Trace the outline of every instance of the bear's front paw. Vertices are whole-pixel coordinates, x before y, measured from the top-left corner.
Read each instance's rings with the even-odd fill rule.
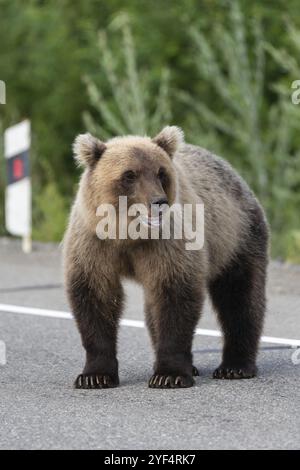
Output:
[[[256,366],[250,365],[252,366],[236,366],[224,365],[222,364],[214,371],[213,376],[214,379],[227,379],[231,380],[238,379],[248,379],[252,378],[256,376],[257,372]]]
[[[183,375],[185,376],[179,375],[166,375],[154,374],[149,381],[149,387],[152,388],[164,389],[169,388],[186,388],[194,386],[194,381],[191,376]]]
[[[77,389],[96,389],[111,388],[115,387],[119,384],[119,380],[114,379],[108,375],[94,374],[80,374],[75,381],[74,386]]]

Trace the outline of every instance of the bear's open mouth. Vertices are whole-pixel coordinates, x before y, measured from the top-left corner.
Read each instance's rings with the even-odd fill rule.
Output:
[[[155,217],[145,216],[140,216],[141,223],[145,226],[150,227],[158,227],[161,225],[162,219],[162,214],[159,214],[159,215]]]

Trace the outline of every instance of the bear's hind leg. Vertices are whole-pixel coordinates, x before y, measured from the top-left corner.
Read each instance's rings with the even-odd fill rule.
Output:
[[[234,379],[251,378],[256,375],[256,359],[260,336],[262,331],[265,309],[266,255],[256,255],[249,253],[236,258],[227,269],[222,272],[217,278],[210,283],[209,288],[212,302],[217,312],[224,336],[224,345],[222,363],[214,372],[213,377],[217,379]]]
[[[151,307],[151,305],[146,302],[145,307],[145,311],[146,323],[154,350],[156,353],[158,342],[158,328],[156,324],[155,323],[155,313]],[[192,370],[192,375],[195,376],[199,376],[199,372],[196,366],[193,365]]]
[[[152,306],[146,301],[144,309],[145,310],[145,314],[146,324],[151,340],[151,342],[154,350],[155,352],[157,348],[158,338],[158,328],[156,324],[155,323],[155,314]]]

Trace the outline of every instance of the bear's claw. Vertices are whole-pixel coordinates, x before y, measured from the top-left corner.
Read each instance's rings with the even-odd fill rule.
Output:
[[[213,376],[214,379],[227,379],[231,380],[238,379],[249,379],[255,377],[257,372],[255,367],[237,367],[223,366],[221,365],[214,371]]]
[[[80,374],[77,378],[73,386],[77,389],[95,389],[112,388],[117,386],[118,382],[114,381],[111,377],[107,375],[93,374]]]
[[[149,387],[152,388],[157,388],[161,389],[170,388],[187,388],[193,386],[194,382],[193,378],[189,376],[185,376],[167,375],[154,374],[150,379],[149,382]]]

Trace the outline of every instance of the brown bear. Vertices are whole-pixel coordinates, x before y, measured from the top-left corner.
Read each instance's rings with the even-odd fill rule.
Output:
[[[117,353],[117,333],[123,306],[122,278],[132,278],[143,286],[145,297],[145,314],[156,357],[153,374],[148,385],[153,388],[192,387],[197,370],[192,363],[192,340],[206,293],[210,296],[224,335],[223,361],[212,376],[221,379],[238,379],[255,377],[256,371],[256,359],[265,311],[265,290],[268,243],[268,229],[263,210],[248,186],[226,161],[199,147],[184,143],[182,130],[174,126],[164,128],[155,138],[131,136],[117,137],[104,143],[89,134],[79,135],[74,144],[75,159],[84,169],[64,241],[64,264],[66,288],[70,304],[79,329],[86,354],[86,366],[75,382],[75,387],[85,389],[114,387],[119,384]],[[119,237],[102,239],[97,236],[98,205],[109,203],[118,210],[119,196],[127,196],[128,204],[141,203],[150,209],[154,207],[159,210],[167,205],[203,204],[205,212],[204,223],[204,246],[197,250],[187,250],[184,238],[128,239]]]

